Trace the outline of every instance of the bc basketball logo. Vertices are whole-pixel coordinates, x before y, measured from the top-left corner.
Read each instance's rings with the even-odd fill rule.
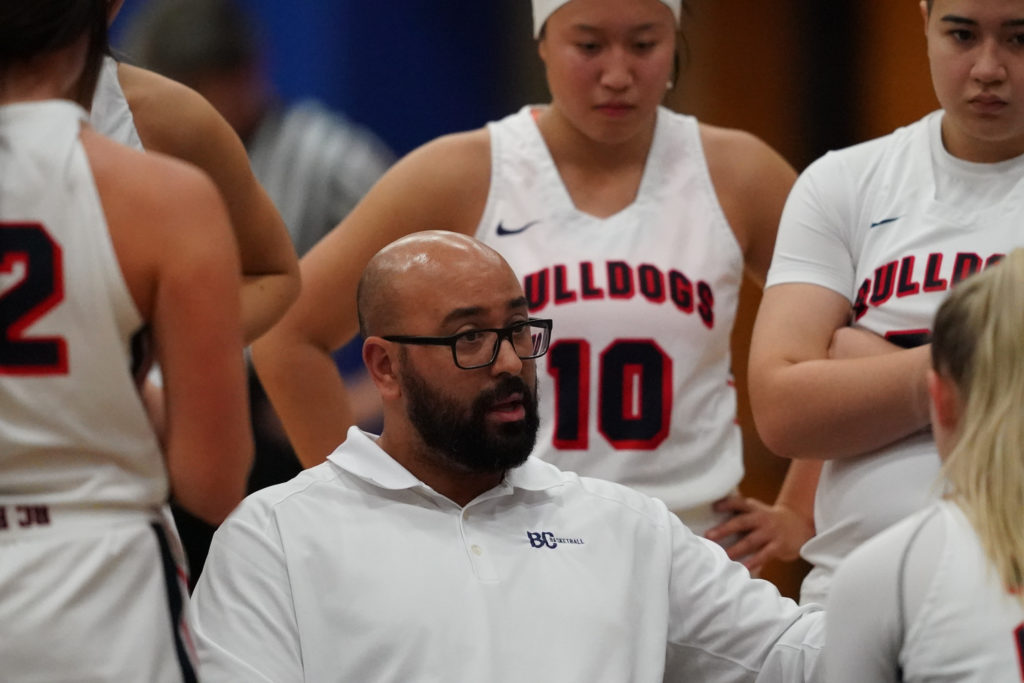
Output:
[[[537,548],[546,547],[554,549],[559,545],[555,542],[553,533],[547,532],[533,532],[527,531],[528,538],[532,547]]]
[[[527,531],[526,534],[530,543],[532,548],[544,548],[555,549],[561,544],[566,544],[583,545],[584,541],[579,538],[564,538],[556,537],[552,532],[539,532]]]

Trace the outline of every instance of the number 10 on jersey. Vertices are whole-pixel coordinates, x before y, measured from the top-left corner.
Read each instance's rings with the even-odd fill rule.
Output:
[[[670,422],[672,399],[672,360],[652,339],[620,339],[611,343],[594,359],[598,364],[597,429],[615,449],[651,450],[661,444],[667,436]],[[591,349],[587,341],[579,339],[564,339],[552,344],[548,354],[548,372],[554,378],[555,424],[553,446],[565,450],[589,448]]]

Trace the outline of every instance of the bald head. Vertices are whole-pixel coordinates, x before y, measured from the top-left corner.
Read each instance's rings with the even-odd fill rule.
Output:
[[[376,253],[367,264],[360,279],[357,292],[357,305],[361,335],[365,338],[372,335],[392,334],[400,331],[410,311],[416,309],[426,301],[428,293],[457,294],[461,284],[469,285],[469,280],[488,274],[503,274],[515,279],[515,275],[503,257],[490,247],[471,237],[460,233],[434,230],[414,233],[393,242]]]

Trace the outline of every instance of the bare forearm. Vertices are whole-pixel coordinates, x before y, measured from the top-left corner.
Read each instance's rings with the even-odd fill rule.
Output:
[[[252,345],[253,363],[268,396],[302,465],[307,468],[320,463],[345,439],[347,430],[354,422],[349,400],[334,360],[326,351],[310,344],[284,344],[273,336],[268,336]]]
[[[246,343],[251,343],[267,331],[281,318],[298,296],[300,287],[297,268],[294,273],[290,272],[245,277],[242,288],[242,322]]]
[[[862,454],[886,446],[928,425],[926,377],[928,348],[922,348],[866,358],[843,360],[822,359],[799,362],[764,373],[760,381],[751,381],[751,398],[754,416],[760,433],[768,446],[777,454],[793,458],[832,459]]]
[[[796,460],[791,462],[776,499],[776,505],[783,506],[795,512],[803,519],[813,522],[814,514],[814,503],[817,486],[823,463],[819,460],[811,460]]]

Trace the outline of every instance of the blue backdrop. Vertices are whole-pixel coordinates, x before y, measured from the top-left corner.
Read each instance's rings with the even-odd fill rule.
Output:
[[[241,0],[251,8],[266,35],[270,75],[281,94],[288,100],[312,96],[371,127],[400,154],[440,134],[477,127],[525,104],[523,87],[517,75],[517,53],[530,46],[530,4],[526,0],[469,2],[444,2],[421,0]],[[112,28],[112,43],[117,46],[121,29],[146,0],[128,0]]]

